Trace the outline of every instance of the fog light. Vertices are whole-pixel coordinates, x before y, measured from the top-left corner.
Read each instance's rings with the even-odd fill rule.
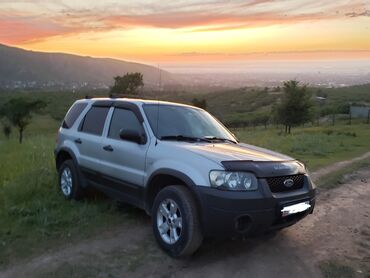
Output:
[[[246,232],[250,227],[252,222],[250,217],[248,215],[245,215],[238,217],[236,221],[236,228],[238,232]]]

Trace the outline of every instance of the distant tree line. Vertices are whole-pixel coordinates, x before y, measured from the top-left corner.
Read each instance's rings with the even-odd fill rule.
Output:
[[[259,104],[264,103],[256,107],[253,112],[237,112],[227,116],[224,120],[227,126],[234,128],[264,126],[266,127],[271,124],[284,126],[285,133],[290,134],[293,127],[309,123],[319,125],[321,120],[326,120],[335,126],[337,115],[342,115],[341,118],[346,117],[348,120],[348,124],[351,124],[352,117],[350,111],[350,103],[334,101],[327,103],[328,94],[320,88],[315,91],[308,88],[306,84],[301,84],[295,80],[291,80],[283,83],[282,88],[272,88],[271,92],[282,91],[281,95],[274,99],[268,99],[272,104],[269,109],[265,102],[261,100],[256,100]],[[262,94],[263,98],[267,100],[266,94]],[[264,107],[262,111],[258,111],[259,107]],[[370,122],[370,112],[367,121]],[[253,102],[249,106],[253,106]]]
[[[313,109],[313,103],[311,98],[311,94],[307,89],[307,85],[300,85],[298,81],[292,80],[283,83],[283,88],[278,87],[273,90],[276,91],[284,91],[279,101],[273,104],[270,111],[255,112],[251,113],[244,117],[237,117],[226,124],[231,127],[258,126],[263,126],[267,127],[270,123],[283,125],[286,133],[291,133],[292,127],[304,124],[312,119],[314,114]]]

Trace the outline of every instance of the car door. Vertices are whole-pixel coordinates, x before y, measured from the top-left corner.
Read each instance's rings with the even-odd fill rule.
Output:
[[[96,106],[93,105],[86,114],[80,125],[78,129],[77,135],[74,141],[80,153],[80,160],[79,165],[82,171],[90,177],[90,175],[98,175],[101,169],[101,165],[100,161],[102,156],[104,152],[102,148],[102,142],[103,138],[102,136],[106,120],[110,107],[106,107]]]
[[[104,177],[106,181],[106,185],[110,186],[131,198],[139,199],[143,191],[143,184],[145,172],[145,163],[146,155],[149,145],[149,141],[147,137],[141,114],[138,116],[139,110],[134,111],[130,108],[114,107],[111,115],[109,127],[103,140],[103,149],[105,153],[102,158],[102,168],[104,172]],[[123,130],[136,130],[145,138],[145,142],[139,143],[121,139],[119,134]]]

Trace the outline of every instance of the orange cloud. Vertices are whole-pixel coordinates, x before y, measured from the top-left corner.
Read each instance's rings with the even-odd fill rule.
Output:
[[[130,11],[130,5],[119,3],[116,8],[112,3],[98,8],[76,8],[69,6],[59,10],[43,10],[42,3],[38,3],[40,7],[40,13],[36,7],[34,11],[23,10],[17,14],[12,10],[7,11],[0,7],[0,40],[7,43],[18,43],[39,40],[58,35],[65,35],[94,32],[105,32],[119,29],[146,28],[189,29],[187,31],[202,32],[219,31],[284,24],[293,24],[305,21],[322,20],[337,18],[346,18],[362,16],[368,16],[368,11],[363,11],[364,5],[356,1],[351,3],[340,1],[334,6],[332,1],[323,0],[316,3],[303,0],[301,5],[294,1],[285,1],[278,5],[276,1],[268,0],[234,1],[230,2],[219,1],[191,1],[184,3],[174,1],[172,5],[153,3],[135,7]],[[94,1],[88,2],[86,4],[94,4]]]
[[[69,31],[66,27],[58,25],[53,24],[47,21],[38,20],[33,18],[23,19],[11,17],[0,16],[0,41],[5,43],[14,44],[21,43],[27,41],[38,40],[58,35],[67,33]]]
[[[194,31],[215,31],[260,26],[268,26],[278,24],[283,24],[300,22],[310,20],[316,20],[323,19],[323,15],[313,14],[289,15],[284,15],[269,13],[261,13],[254,15],[243,15],[221,14],[209,15],[202,13],[195,14],[193,13],[174,13],[170,14],[161,14],[132,16],[116,16],[108,17],[102,20],[107,26],[118,27],[151,27],[176,29],[183,28],[199,28]]]

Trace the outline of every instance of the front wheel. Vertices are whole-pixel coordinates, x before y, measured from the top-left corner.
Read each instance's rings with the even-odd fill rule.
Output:
[[[203,238],[200,225],[199,213],[194,198],[189,190],[183,186],[168,186],[161,190],[155,199],[152,211],[153,225],[153,231],[156,239],[160,246],[170,255],[174,257],[181,257],[193,254],[201,245]]]

